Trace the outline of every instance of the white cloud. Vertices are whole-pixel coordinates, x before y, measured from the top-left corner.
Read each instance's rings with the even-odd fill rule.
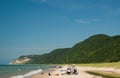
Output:
[[[120,8],[116,8],[118,9],[112,9],[108,10],[108,15],[111,16],[119,16],[120,14]]]
[[[75,22],[83,24],[87,24],[91,22],[90,21],[83,19],[76,19]]]
[[[83,24],[86,24],[94,22],[99,21],[99,19],[75,19],[75,22]]]
[[[47,2],[47,0],[32,0],[30,1],[37,2]]]
[[[47,2],[47,0],[40,0],[43,2]]]

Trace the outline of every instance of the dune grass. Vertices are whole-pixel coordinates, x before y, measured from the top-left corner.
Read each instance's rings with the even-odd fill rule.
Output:
[[[87,73],[99,76],[102,76],[104,78],[120,78],[120,74],[112,73],[105,72],[99,71],[86,71]]]
[[[120,62],[114,62],[110,63],[97,63],[83,64],[78,64],[78,66],[91,67],[109,67],[116,68],[120,69]],[[104,77],[105,78],[120,78],[120,74],[113,73],[109,72],[99,71],[86,71],[87,73],[95,75]]]
[[[113,62],[111,63],[96,63],[84,64],[76,64],[79,66],[84,66],[87,67],[85,66],[90,67],[108,67],[119,68],[120,70],[120,62]]]

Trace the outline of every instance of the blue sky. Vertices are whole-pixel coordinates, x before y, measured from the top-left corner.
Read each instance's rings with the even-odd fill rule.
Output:
[[[41,54],[52,51],[53,50],[57,48],[62,48],[71,47],[78,42],[80,42],[92,35],[97,34],[106,34],[111,36],[120,34],[120,4],[119,6],[120,0],[0,0],[0,64],[4,64],[8,63],[12,60],[22,55],[37,54]]]

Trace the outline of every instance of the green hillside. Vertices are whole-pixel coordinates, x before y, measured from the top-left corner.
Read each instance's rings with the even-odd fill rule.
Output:
[[[59,63],[64,64],[68,63],[66,64],[73,63],[91,63],[108,62],[116,62],[120,61],[120,35],[114,36],[110,36],[102,34],[99,34],[92,36],[85,40],[79,43],[78,43],[71,48],[69,48],[57,49],[49,53],[41,55],[28,55],[27,57],[31,59],[33,59],[27,63],[38,64],[53,64],[57,63],[57,64]],[[24,57],[25,56],[21,56],[20,58]]]

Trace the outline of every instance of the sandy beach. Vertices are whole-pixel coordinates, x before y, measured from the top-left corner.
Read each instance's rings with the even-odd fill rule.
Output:
[[[114,72],[120,74],[120,69],[111,68],[107,68],[101,67],[103,68],[88,67],[83,67],[77,66],[78,74],[77,75],[73,74],[67,75],[69,74],[64,74],[63,76],[63,71],[61,73],[61,69],[62,70],[66,70],[68,66],[63,66],[62,68],[58,69],[58,68],[53,71],[54,70],[50,71],[52,70],[42,73],[39,73],[32,76],[30,77],[33,78],[103,78],[103,77],[92,75],[85,72],[88,71],[92,71],[96,70],[103,71],[108,71],[111,72],[109,71]],[[51,75],[49,76],[48,72],[49,73],[50,72]]]

